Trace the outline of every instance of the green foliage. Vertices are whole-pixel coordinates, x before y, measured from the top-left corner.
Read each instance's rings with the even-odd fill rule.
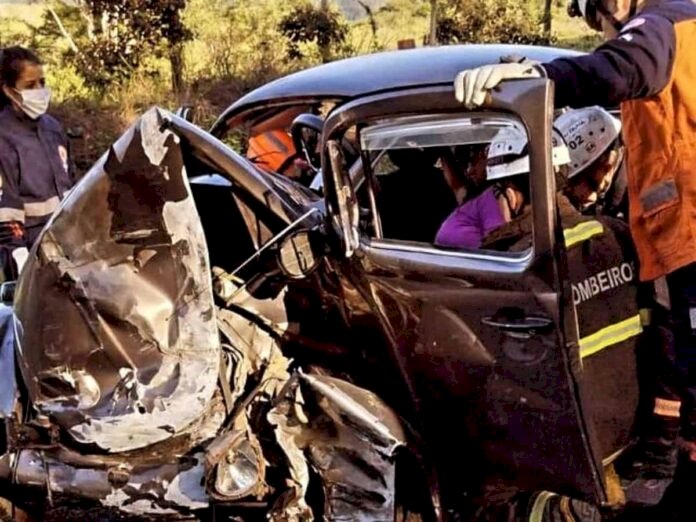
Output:
[[[602,40],[601,34],[590,30],[581,18],[570,18],[567,14],[566,4],[564,4],[554,6],[553,21],[553,25],[554,43],[559,46],[579,50],[589,51],[600,45]]]
[[[234,1],[226,0],[189,0],[189,4],[184,14],[184,23],[194,31],[194,39],[185,46],[188,81],[234,78],[236,82],[242,81],[252,86],[266,80],[283,69],[287,40],[278,29],[281,19],[289,12],[293,2],[285,2],[279,7],[277,0]]]
[[[42,51],[50,56],[60,51],[63,60],[81,71],[85,81],[89,85],[102,88],[112,83],[119,83],[132,76],[149,55],[162,56],[190,38],[191,34],[181,21],[181,13],[186,4],[186,0],[123,0],[116,2],[109,0],[79,0],[69,4],[57,3],[43,13],[43,21],[36,31],[36,36]],[[62,43],[57,48],[53,45],[57,40]]]
[[[440,8],[442,15],[438,21],[437,33],[439,43],[505,43],[543,45],[550,43],[549,37],[543,33],[540,13],[536,5],[516,0],[442,0]]]
[[[335,58],[396,48],[398,40],[413,39],[421,46],[429,33],[430,0],[330,0],[328,12],[321,11],[318,0],[51,0],[32,7],[31,16],[22,19],[2,18],[9,4],[0,3],[0,44],[5,45],[23,44],[36,49],[46,63],[47,80],[55,95],[52,109],[68,128],[82,127],[85,137],[74,144],[78,165],[83,172],[134,119],[152,104],[173,109],[182,102],[195,105],[199,125],[208,128],[222,110],[246,92],[283,74]],[[544,0],[440,0],[440,32],[443,42],[493,42],[546,43],[540,22]],[[553,11],[553,36],[562,46],[590,48],[598,42],[597,37],[579,20],[566,17],[564,4]],[[172,87],[177,53],[180,57],[179,68],[187,86],[181,94]],[[241,151],[246,137],[241,133],[228,136],[228,142]],[[55,21],[61,20],[63,31]],[[75,53],[71,39],[79,51]]]
[[[323,62],[329,61],[334,53],[342,49],[346,41],[349,29],[342,16],[339,12],[333,9],[321,9],[308,2],[299,5],[289,13],[281,20],[279,30],[289,39],[288,56],[292,59],[300,59],[304,57],[302,46],[308,44],[316,44]]]
[[[25,22],[12,18],[0,18],[0,47],[18,45],[31,46],[33,42],[32,36],[33,32],[32,27]]]
[[[77,98],[82,99],[86,99],[92,96],[93,92],[87,84],[82,74],[73,65],[68,64],[58,67],[46,66],[46,72],[47,82],[51,88],[53,101],[60,103],[66,100]]]
[[[413,39],[419,43],[423,42],[428,32],[430,13],[428,0],[390,0],[378,9],[374,9],[372,18],[364,18],[350,24],[350,31],[348,39],[349,48],[356,54],[362,54],[396,48],[398,40],[407,39]]]

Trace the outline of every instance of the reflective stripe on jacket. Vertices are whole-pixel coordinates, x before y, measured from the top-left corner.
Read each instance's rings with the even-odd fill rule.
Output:
[[[26,231],[26,240],[30,244],[74,183],[74,178],[68,151],[68,140],[60,124],[49,115],[43,115],[37,120],[31,120],[23,115],[17,114],[11,107],[7,107],[0,112],[0,223],[18,222],[24,224]]]
[[[576,107],[597,104],[607,106],[621,104],[624,140],[627,146],[628,178],[631,229],[640,261],[640,275],[642,280],[652,280],[696,261],[696,116],[696,62],[693,57],[696,44],[696,5],[688,0],[665,0],[651,2],[627,24],[618,36],[587,56],[568,59],[559,59],[543,65],[547,75],[556,85],[556,104]]]
[[[637,290],[638,282],[635,271],[635,252],[627,226],[623,221],[605,216],[594,218],[584,216],[572,206],[565,196],[557,195],[557,201],[568,260],[568,277],[572,286],[572,298],[577,312],[581,357],[589,357],[609,347],[641,334],[642,329]],[[487,235],[483,243],[483,248],[501,249],[519,251],[530,247],[532,243],[532,216],[530,211]]]
[[[638,387],[635,359],[635,349],[642,331],[637,292],[638,283],[635,271],[635,255],[627,224],[619,220],[607,217],[592,218],[581,215],[564,196],[558,195],[557,200],[566,250],[567,272],[564,276],[571,284],[571,296],[576,312],[577,333],[579,353],[584,370],[580,376],[585,384],[582,388],[595,426],[601,454],[606,456],[628,441],[630,433],[618,431],[617,426],[631,426],[637,405]],[[484,248],[507,248],[516,252],[532,245],[532,226],[531,211],[488,235],[483,244]]]

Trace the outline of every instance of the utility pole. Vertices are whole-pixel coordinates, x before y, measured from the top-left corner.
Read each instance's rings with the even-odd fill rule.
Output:
[[[437,45],[437,18],[438,14],[437,9],[437,0],[430,0],[431,7],[430,28],[430,32],[428,44],[431,46]]]

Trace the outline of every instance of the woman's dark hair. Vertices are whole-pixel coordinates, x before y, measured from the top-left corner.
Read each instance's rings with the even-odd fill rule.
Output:
[[[521,193],[525,199],[525,203],[531,203],[531,197],[530,176],[528,173],[514,175],[508,178],[505,178],[496,183],[496,193],[502,193],[505,189],[509,187],[514,189]]]
[[[14,46],[5,48],[0,51],[0,86],[14,87],[22,72],[25,62],[31,63],[37,65],[41,65],[42,63],[39,57],[32,51],[26,48],[19,46]],[[0,105],[4,106],[10,103],[10,101],[5,94],[0,91]]]

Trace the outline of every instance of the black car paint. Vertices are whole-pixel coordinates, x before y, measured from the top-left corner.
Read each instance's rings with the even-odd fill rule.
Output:
[[[325,100],[334,100],[339,106],[352,99],[378,93],[423,86],[450,85],[458,72],[465,69],[498,62],[501,57],[508,55],[522,55],[532,60],[543,62],[564,56],[575,56],[582,54],[576,51],[550,47],[496,44],[492,45],[466,45],[433,47],[378,53],[338,61],[318,66],[283,77],[256,89],[241,98],[227,108],[218,118],[209,131],[219,138],[231,128],[253,119],[262,119],[264,114],[280,107],[315,103]]]
[[[535,227],[534,254],[531,258],[503,259],[472,255],[460,258],[450,253],[362,237],[347,274],[380,318],[391,351],[413,396],[427,441],[426,454],[434,459],[446,504],[463,491],[473,491],[485,484],[503,484],[529,490],[550,489],[600,502],[604,497],[600,456],[590,443],[593,438],[591,423],[586,421],[578,393],[579,361],[572,343],[575,331],[567,284],[560,275],[563,261],[555,215],[553,176],[533,176]],[[443,114],[463,111],[451,95],[451,88],[433,87],[380,94],[355,100],[336,110],[326,121],[324,141],[331,142],[350,126],[381,118],[425,113]],[[489,108],[518,115],[529,129],[533,172],[552,172],[546,162],[543,130],[548,113],[537,108],[548,105],[553,87],[520,83],[497,91]],[[481,319],[497,314],[503,306],[522,309],[526,314],[552,318],[557,331],[538,332],[526,342],[483,324]],[[513,359],[515,351],[537,352],[538,358],[532,364]],[[327,205],[335,214],[340,203],[334,197],[342,188],[329,188]],[[332,186],[331,162],[325,157],[325,186]]]

